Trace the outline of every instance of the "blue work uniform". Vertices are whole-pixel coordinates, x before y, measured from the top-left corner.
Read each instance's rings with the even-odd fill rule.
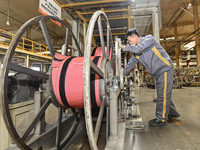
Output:
[[[156,111],[156,115],[157,121],[159,121],[166,122],[168,119],[168,115],[174,115],[178,114],[174,105],[171,99],[173,83],[174,73],[174,68],[173,63],[169,56],[162,46],[156,41],[152,35],[148,35],[144,37],[140,37],[140,44],[136,45],[137,46],[133,45],[125,46],[125,51],[133,54],[128,63],[125,67],[124,70],[124,75],[127,75],[134,67],[138,62],[138,61],[147,69],[148,73],[156,79],[157,100]]]

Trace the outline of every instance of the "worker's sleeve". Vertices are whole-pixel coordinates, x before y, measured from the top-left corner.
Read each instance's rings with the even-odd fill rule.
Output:
[[[129,61],[127,65],[125,66],[124,71],[124,75],[128,75],[128,74],[134,67],[138,62],[138,61],[135,56],[132,55],[132,56]]]
[[[145,40],[139,44],[135,46],[133,45],[131,45],[125,46],[125,51],[135,54],[141,54],[148,51],[149,49],[150,51],[150,47],[156,42],[153,36],[151,35],[147,35],[149,36],[146,36]]]

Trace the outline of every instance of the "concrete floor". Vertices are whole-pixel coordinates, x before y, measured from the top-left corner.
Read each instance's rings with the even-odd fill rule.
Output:
[[[164,127],[151,127],[148,125],[148,121],[153,118],[155,118],[155,110],[156,104],[152,102],[156,90],[145,87],[137,87],[136,85],[135,90],[136,99],[141,101],[140,106],[141,114],[143,118],[145,128],[142,130],[126,130],[124,148],[124,150],[200,150],[200,87],[184,87],[181,89],[174,89],[173,92],[172,99],[176,106],[179,113],[180,113],[181,117],[177,119],[175,119],[168,123],[168,125]],[[66,150],[90,150],[90,148],[86,132],[84,119],[83,117],[76,131],[70,142],[62,149]],[[98,141],[98,146],[99,150],[104,150],[105,146],[105,122],[103,122]],[[50,146],[55,144],[50,141],[47,149],[55,149]]]
[[[151,102],[154,97],[154,89],[150,89],[145,87],[136,88],[136,99],[141,100],[140,108],[144,123],[146,129],[135,131],[131,130],[127,130],[126,133],[125,145],[124,150],[200,150],[200,87],[184,87],[181,89],[174,89],[173,92],[172,99],[176,106],[179,113],[180,113],[181,117],[176,120],[175,119],[171,122],[169,122],[167,126],[163,127],[151,127],[148,125],[148,121],[153,118],[155,118],[155,108],[156,104]]]
[[[141,100],[140,106],[141,114],[142,114],[145,127],[144,130],[126,130],[124,150],[200,150],[200,87],[184,87],[181,89],[174,89],[172,99],[176,106],[179,113],[180,113],[181,117],[168,123],[168,125],[164,127],[151,127],[148,125],[148,121],[153,118],[155,118],[155,108],[156,104],[152,102],[155,93],[154,89],[150,89],[146,87],[136,87],[135,95],[136,93],[136,99]],[[83,121],[82,124],[76,133],[71,142],[66,145],[64,149],[75,150],[88,150],[90,149],[88,141],[85,126]],[[99,138],[98,143],[99,150],[103,150],[105,146],[105,123],[103,123]]]

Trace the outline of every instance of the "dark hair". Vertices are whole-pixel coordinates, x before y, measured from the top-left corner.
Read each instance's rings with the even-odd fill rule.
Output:
[[[140,36],[136,28],[133,28],[129,29],[126,33],[126,39],[128,36],[137,35],[139,38]]]

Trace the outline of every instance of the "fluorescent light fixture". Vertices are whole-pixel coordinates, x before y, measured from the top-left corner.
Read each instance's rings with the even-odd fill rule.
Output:
[[[188,44],[184,45],[184,48],[189,49],[193,48],[194,46],[195,48],[196,42],[194,41],[190,42]]]

